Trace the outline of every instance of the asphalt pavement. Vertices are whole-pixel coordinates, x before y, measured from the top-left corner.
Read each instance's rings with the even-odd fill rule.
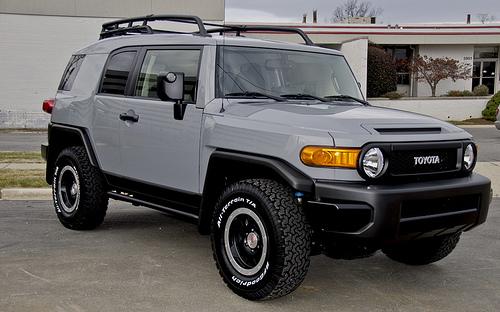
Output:
[[[249,311],[498,311],[500,303],[500,198],[493,201],[487,223],[473,231],[465,233],[455,251],[441,262],[416,268],[391,261],[380,252],[371,258],[356,260],[334,260],[321,255],[313,257],[307,278],[299,289],[290,295],[276,300],[263,302],[249,302],[233,294],[223,283],[217,272],[212,258],[209,237],[199,235],[195,225],[153,210],[124,203],[113,202],[103,225],[96,230],[79,232],[66,229],[59,224],[50,201],[0,201],[0,311]]]
[[[16,131],[0,130],[0,151],[40,151],[40,145],[45,142],[47,142],[47,131]]]

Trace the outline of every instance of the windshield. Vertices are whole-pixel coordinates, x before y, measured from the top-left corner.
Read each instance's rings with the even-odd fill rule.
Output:
[[[362,98],[358,85],[344,57],[338,55],[264,48],[221,46],[219,52],[217,68],[218,96],[238,95],[242,96],[260,93],[268,96],[285,96],[298,95],[297,98],[314,100],[314,97],[332,97],[340,95],[345,95],[357,98]]]

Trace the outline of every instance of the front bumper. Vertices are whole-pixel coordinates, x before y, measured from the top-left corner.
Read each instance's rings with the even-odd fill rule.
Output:
[[[325,236],[337,238],[351,238],[364,239],[383,244],[469,230],[474,227],[485,222],[491,198],[491,183],[489,179],[477,174],[467,177],[443,180],[391,185],[368,185],[356,183],[344,183],[321,181],[315,181],[315,200],[307,202],[307,213],[313,217],[313,226]]]
[[[496,120],[498,121],[495,121],[495,125],[498,130],[500,130],[500,120]]]

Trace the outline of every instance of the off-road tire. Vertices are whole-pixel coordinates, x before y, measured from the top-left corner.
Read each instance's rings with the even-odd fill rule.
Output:
[[[55,163],[55,168],[52,183],[52,192],[55,210],[59,220],[67,228],[77,230],[90,230],[96,228],[103,222],[107,209],[108,201],[108,197],[106,193],[106,184],[103,176],[99,169],[91,165],[89,158],[84,147],[80,146],[72,146],[62,150],[58,156]],[[65,168],[76,173],[76,179],[79,184],[79,198],[75,205],[73,211],[69,212],[64,209],[59,191],[60,186],[61,172]]]
[[[395,261],[410,265],[426,265],[440,260],[446,257],[453,251],[460,239],[461,232],[455,233],[456,234],[422,239],[381,249],[388,257]]]
[[[291,188],[275,181],[266,179],[249,179],[234,183],[226,188],[216,205],[211,226],[211,239],[214,259],[220,274],[229,288],[238,295],[250,300],[260,300],[280,297],[288,294],[293,291],[301,284],[305,277],[310,263],[309,259],[311,247],[311,231],[301,207],[294,200]],[[265,261],[261,269],[251,276],[241,274],[231,263],[225,248],[224,232],[230,216],[243,208],[252,211],[263,223],[268,239],[268,249]]]

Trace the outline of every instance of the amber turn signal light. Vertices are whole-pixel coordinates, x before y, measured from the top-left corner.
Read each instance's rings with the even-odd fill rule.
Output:
[[[300,156],[301,160],[304,164],[309,166],[328,167],[353,168],[353,169],[357,168],[358,157],[360,153],[360,149],[352,148],[334,148],[322,146],[307,146],[302,149]]]

